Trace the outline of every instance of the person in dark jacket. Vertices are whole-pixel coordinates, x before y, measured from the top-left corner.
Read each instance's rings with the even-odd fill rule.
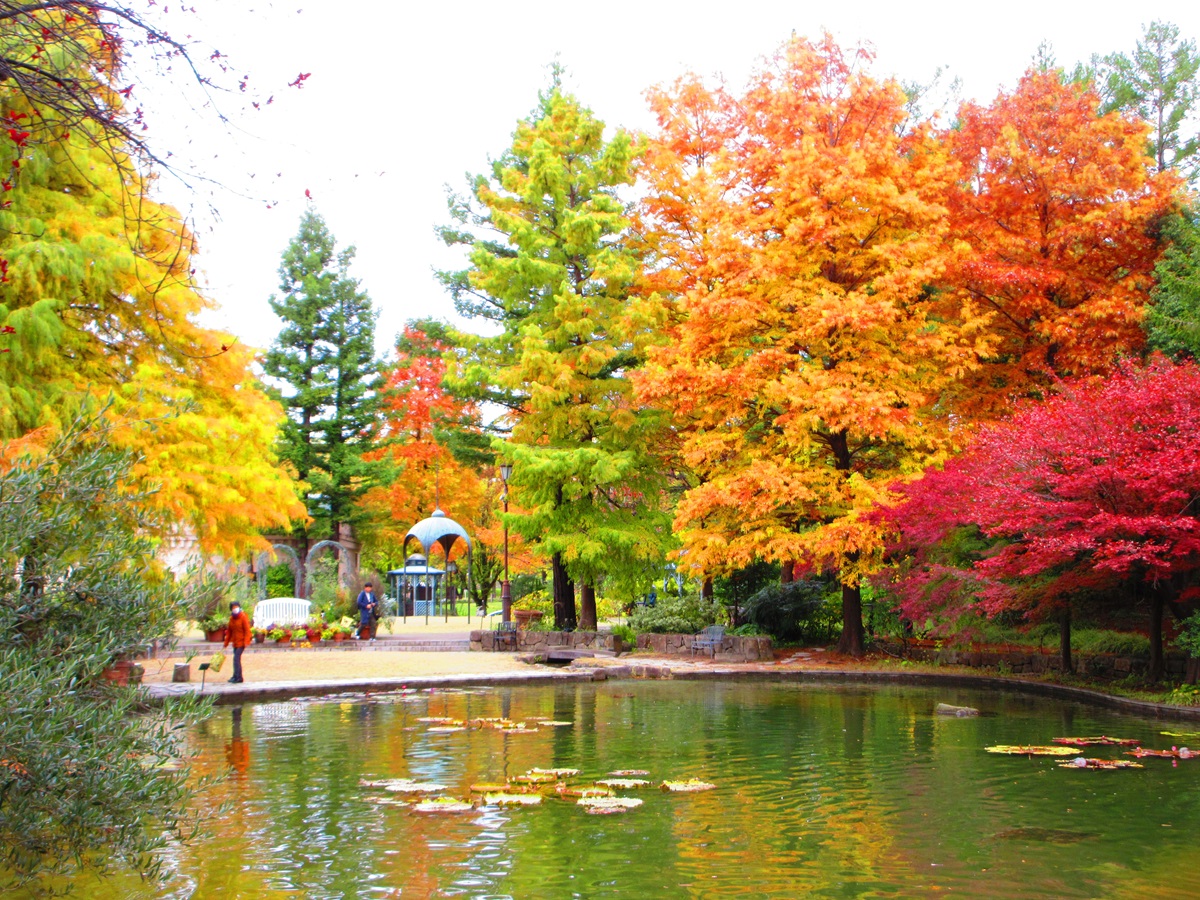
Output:
[[[231,613],[223,646],[229,647],[232,643],[233,651],[233,676],[230,680],[231,683],[243,683],[243,676],[241,662],[242,652],[252,641],[252,632],[249,617],[242,612],[240,604],[236,600],[230,605]]]
[[[377,608],[377,601],[373,592],[373,584],[368,581],[358,596],[357,604],[360,614],[360,622],[358,638],[366,640],[374,641],[374,627]]]

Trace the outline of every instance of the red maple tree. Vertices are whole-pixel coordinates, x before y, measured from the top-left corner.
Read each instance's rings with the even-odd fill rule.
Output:
[[[1178,615],[1180,603],[1200,594],[1200,367],[1155,358],[1146,367],[1125,365],[1106,379],[1059,384],[1057,393],[1044,402],[1026,406],[1009,419],[983,430],[963,454],[899,490],[905,500],[882,514],[900,533],[897,549],[912,552],[914,560],[898,581],[902,612],[913,620],[954,606],[975,608],[991,616],[1014,608],[1033,615],[1058,614],[1099,591],[1121,591],[1131,602],[1144,596],[1150,601],[1151,681],[1162,674],[1162,614],[1166,606]],[[995,542],[973,565],[938,561],[935,549],[957,528],[973,524]]]

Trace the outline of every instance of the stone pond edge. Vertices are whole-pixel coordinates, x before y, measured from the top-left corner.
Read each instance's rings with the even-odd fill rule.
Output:
[[[1182,707],[1127,698],[1078,687],[1013,678],[952,673],[820,671],[807,670],[761,671],[719,667],[684,669],[650,665],[633,665],[630,677],[678,680],[795,683],[857,683],[981,688],[1072,701],[1154,718],[1200,722],[1200,707]],[[203,695],[212,697],[216,706],[351,693],[369,693],[413,689],[464,687],[498,687],[590,682],[621,677],[610,669],[571,668],[558,671],[425,676],[295,682],[269,682],[234,685],[223,683],[208,686]],[[199,684],[149,684],[145,689],[149,700],[161,701],[173,696],[199,692]]]

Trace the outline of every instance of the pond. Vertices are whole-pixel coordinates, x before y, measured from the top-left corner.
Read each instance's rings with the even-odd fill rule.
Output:
[[[973,897],[1120,898],[1200,896],[1195,844],[1200,831],[1200,759],[1143,759],[1144,768],[1109,771],[1059,767],[1056,758],[990,755],[990,744],[1049,744],[1054,737],[1107,734],[1158,748],[1200,743],[1200,737],[1163,735],[1193,729],[1063,702],[956,688],[687,682],[611,682],[538,688],[440,690],[220,708],[193,732],[197,774],[229,774],[199,799],[206,810],[217,810],[213,836],[171,854],[173,878],[166,892],[129,879],[82,887],[87,897],[314,898],[462,897],[466,898],[889,897],[947,893]],[[521,775],[533,768],[579,768],[581,783],[621,770],[646,769],[651,787],[618,792],[645,802],[621,815],[590,815],[573,801],[552,797],[533,807],[481,807],[466,813],[427,813],[368,801],[367,796],[409,797],[359,785],[360,780],[406,778],[448,786],[445,794],[469,798],[469,785]],[[442,731],[434,718],[525,721],[526,733],[508,733],[494,726]],[[660,781],[690,778],[716,785],[698,794],[659,791]],[[936,702],[979,707],[982,718],[946,718],[931,714]],[[1122,747],[1083,750],[1088,756],[1122,758]]]

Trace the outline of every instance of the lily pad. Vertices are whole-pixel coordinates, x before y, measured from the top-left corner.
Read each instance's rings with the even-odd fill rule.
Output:
[[[419,802],[413,805],[412,809],[416,812],[430,812],[459,813],[472,811],[475,807],[472,803],[452,797],[445,796]]]
[[[700,792],[715,789],[716,785],[695,779],[689,779],[682,781],[663,781],[660,786],[661,790],[672,792]]]
[[[650,784],[649,780],[633,778],[605,778],[607,779],[597,779],[596,784],[620,790],[625,789],[625,790],[645,787]]]
[[[1103,735],[1091,737],[1057,737],[1052,739],[1054,743],[1072,747],[1105,746],[1137,746],[1142,742],[1137,739],[1120,739]]]
[[[572,726],[573,722],[569,721],[538,719],[532,721],[536,722],[539,726],[552,727],[565,727]]]
[[[610,788],[597,785],[571,786],[560,783],[554,787],[554,792],[562,798],[586,798],[609,797],[614,796],[614,791]]]
[[[578,800],[577,805],[590,809],[630,809],[635,808],[643,804],[643,800],[636,798],[612,797],[585,797]]]
[[[614,807],[587,807],[586,812],[590,815],[612,815],[623,814],[627,811],[626,807],[620,806]]]
[[[442,725],[464,725],[463,721],[450,717],[433,717],[427,716],[425,717],[418,717],[417,721],[426,723]]]
[[[580,774],[580,770],[575,768],[549,768],[549,769],[534,767],[529,770],[529,774],[534,775],[548,775],[556,779],[572,778]]]
[[[1015,755],[1044,756],[1068,756],[1076,754],[1075,748],[1062,746],[1014,745],[996,745],[985,748],[987,752],[993,753]]]
[[[541,795],[536,793],[486,793],[483,801],[490,806],[527,806],[538,805],[543,801]]]
[[[468,790],[473,793],[494,793],[505,792],[518,789],[517,787],[506,782],[486,782],[471,784]]]
[[[530,784],[542,784],[555,782],[557,780],[553,774],[542,772],[531,771],[531,772],[521,775],[514,776],[512,780],[519,783]]]
[[[504,734],[530,734],[539,732],[537,728],[528,728],[522,723],[516,726],[500,728],[499,731]]]
[[[620,770],[616,770],[608,773],[609,777],[615,777],[619,778],[647,776],[650,773],[646,770],[638,769],[624,769]]]
[[[403,793],[434,793],[448,789],[446,785],[434,783],[423,783],[404,778],[397,779],[369,780],[360,780],[360,786],[374,788]]]
[[[467,730],[464,726],[448,725],[442,725],[440,726],[433,726],[427,729],[427,733],[444,733],[461,732]]]
[[[1101,759],[1079,757],[1073,760],[1059,762],[1058,766],[1064,768],[1101,769],[1143,768],[1142,764],[1125,760]]]
[[[1138,748],[1130,751],[1126,751],[1127,755],[1140,758],[1149,757],[1153,757],[1179,759],[1186,759],[1200,756],[1200,751],[1193,751],[1186,747],[1176,749],[1174,747],[1168,750],[1156,750],[1144,748]]]

